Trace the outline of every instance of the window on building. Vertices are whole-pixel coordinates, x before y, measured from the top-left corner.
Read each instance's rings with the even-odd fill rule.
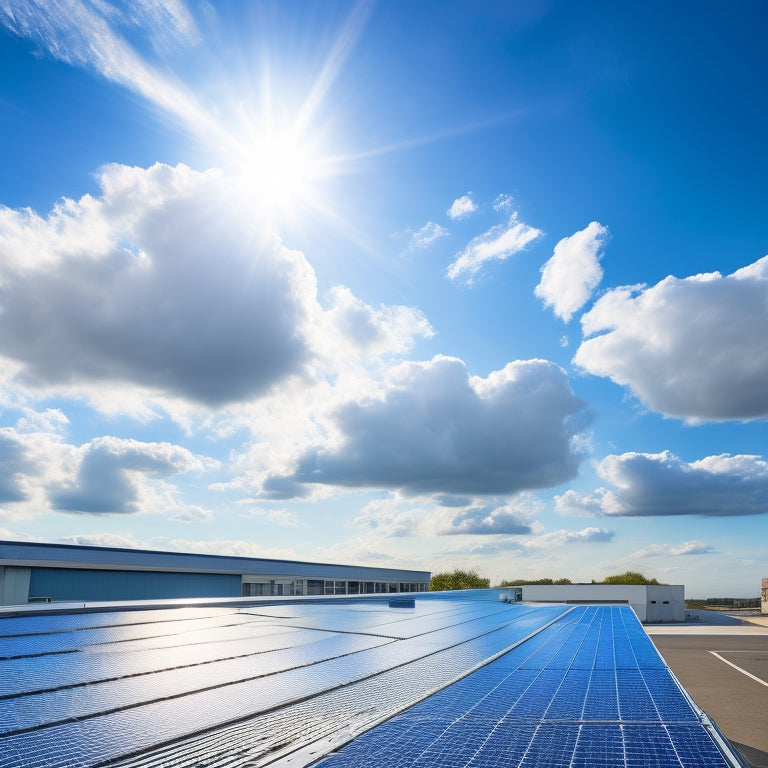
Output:
[[[269,594],[269,590],[265,592],[265,587],[270,586],[263,583],[252,583],[246,582],[242,584],[242,595],[246,597],[255,596],[264,596],[265,594]]]

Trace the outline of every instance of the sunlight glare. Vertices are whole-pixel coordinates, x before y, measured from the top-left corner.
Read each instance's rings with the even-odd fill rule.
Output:
[[[289,135],[281,137],[266,135],[255,141],[249,150],[243,170],[245,177],[244,181],[256,197],[278,210],[295,207],[309,196],[311,183],[315,175],[313,171],[314,160],[307,146],[295,140]]]

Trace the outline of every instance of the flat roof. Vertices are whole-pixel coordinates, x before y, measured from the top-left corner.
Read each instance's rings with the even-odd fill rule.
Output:
[[[468,592],[416,594],[412,602],[375,596],[339,601],[318,598],[295,601],[233,601],[229,605],[94,612],[48,613],[0,618],[0,768],[115,766],[151,768],[203,765],[347,768],[397,766],[404,768],[578,767],[733,768],[739,764],[727,743],[681,688],[629,607],[508,604],[508,590],[480,590]]]
[[[272,575],[277,574],[312,577],[349,578],[411,582],[428,582],[431,574],[427,571],[288,560],[139,549],[35,542],[0,541],[0,565],[44,567],[97,568],[123,568],[145,570],[157,569],[182,572],[186,571],[251,575]]]

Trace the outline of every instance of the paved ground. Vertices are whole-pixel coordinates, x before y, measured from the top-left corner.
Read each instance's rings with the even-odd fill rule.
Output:
[[[768,768],[768,625],[758,621],[743,622],[742,618],[706,611],[697,611],[701,621],[677,625],[646,626],[648,633],[677,678],[701,708],[715,721],[722,732],[756,768]]]

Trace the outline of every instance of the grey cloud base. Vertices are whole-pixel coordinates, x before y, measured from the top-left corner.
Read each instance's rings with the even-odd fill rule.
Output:
[[[727,454],[712,456],[693,462],[685,462],[667,451],[659,454],[633,453],[608,456],[598,466],[598,474],[616,490],[600,489],[590,496],[582,496],[571,490],[556,499],[557,510],[565,514],[580,514],[590,511],[609,516],[639,517],[692,515],[716,517],[768,514],[768,463],[758,456],[745,455],[733,456]]]
[[[310,354],[303,333],[315,301],[315,274],[302,255],[284,248],[274,237],[261,237],[242,216],[232,194],[217,173],[195,173],[187,168],[157,165],[147,170],[110,165],[101,175],[103,197],[62,202],[45,221],[32,213],[0,209],[1,305],[0,354],[23,364],[18,381],[40,387],[119,380],[213,406],[259,395],[285,376],[301,371]]]
[[[52,487],[48,492],[52,506],[61,511],[89,514],[130,514],[141,510],[139,500],[141,483],[147,478],[160,478],[169,477],[199,466],[199,462],[186,449],[166,443],[142,443],[137,441],[106,437],[95,440],[84,448],[77,475],[69,486]]]
[[[574,438],[587,422],[584,405],[571,390],[566,373],[556,364],[540,360],[517,361],[483,379],[470,377],[462,361],[439,356],[429,362],[403,364],[393,371],[378,399],[347,402],[336,410],[333,419],[344,440],[337,448],[317,447],[305,452],[298,461],[296,470],[290,477],[272,477],[264,484],[263,492],[274,497],[296,494],[303,485],[319,484],[367,488],[399,489],[403,494],[511,494],[528,489],[553,487],[574,477],[583,456],[574,448]]]

